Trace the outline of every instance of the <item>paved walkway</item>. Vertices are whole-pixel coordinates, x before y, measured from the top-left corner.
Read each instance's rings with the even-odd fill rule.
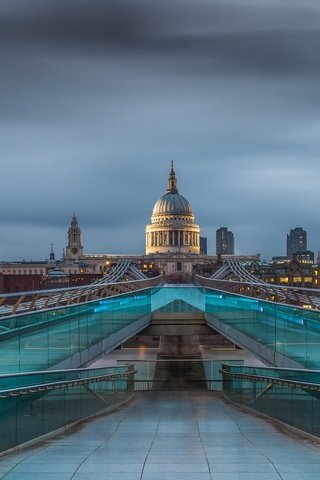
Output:
[[[320,477],[320,447],[313,443],[281,432],[269,422],[237,410],[210,392],[148,392],[140,394],[128,405],[111,414],[87,422],[68,435],[64,435],[40,445],[2,458],[0,462],[0,477],[9,480],[182,480],[314,480]]]

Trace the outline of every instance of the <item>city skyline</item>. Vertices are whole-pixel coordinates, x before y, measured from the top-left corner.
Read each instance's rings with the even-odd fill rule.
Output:
[[[308,231],[309,249],[318,252],[320,245],[317,205],[318,180],[320,171],[319,100],[320,61],[317,48],[320,38],[320,7],[316,1],[298,2],[247,1],[239,6],[239,2],[163,1],[160,6],[141,0],[134,3],[94,0],[90,2],[63,0],[2,0],[0,8],[0,41],[6,47],[1,50],[3,94],[0,99],[1,157],[0,222],[0,260],[40,259],[48,257],[52,242],[58,257],[66,245],[66,232],[74,210],[82,227],[84,248],[87,252],[140,253],[144,251],[144,227],[149,220],[154,202],[163,192],[169,162],[173,158],[179,176],[180,190],[191,202],[202,236],[208,237],[208,253],[215,252],[214,232],[222,225],[228,225],[235,234],[237,254],[261,253],[263,259],[286,253],[286,233],[297,225]]]
[[[0,258],[0,261],[17,261],[26,260],[28,261],[49,259],[52,254],[54,254],[56,260],[62,259],[66,251],[68,242],[68,238],[70,231],[70,221],[69,226],[65,231],[65,243],[61,246],[61,255],[55,246],[58,245],[51,242],[46,253],[43,257],[30,257],[30,258],[18,256],[14,258]],[[85,242],[82,241],[84,250],[83,254],[103,254],[118,255],[116,254],[125,255],[125,254],[132,255],[143,255],[145,251],[139,252],[105,250],[101,249],[98,251],[93,251],[87,248],[86,247]],[[210,255],[216,255],[217,243],[216,238],[200,237],[205,239],[209,246],[207,254]],[[277,256],[277,253],[272,254],[269,258],[263,258],[261,252],[257,252],[254,254],[260,254],[262,260],[271,260],[272,258]],[[70,219],[72,225],[74,219],[78,220],[76,217],[76,213],[74,212]],[[301,227],[293,227],[288,233],[286,237],[286,245],[288,235],[292,230],[301,229]],[[242,255],[244,252],[239,252],[235,248],[234,255]],[[85,230],[79,221],[83,239],[83,231],[85,235]],[[214,233],[216,234],[218,230],[225,229],[229,230],[229,227],[221,227]],[[314,252],[316,257],[318,250],[307,249]],[[283,257],[291,257],[284,252]],[[250,254],[248,251],[244,254]],[[234,232],[227,232],[232,234]],[[308,232],[306,232],[307,236]]]

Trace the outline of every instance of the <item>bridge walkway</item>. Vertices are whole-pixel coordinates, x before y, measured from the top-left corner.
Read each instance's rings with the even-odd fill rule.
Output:
[[[320,476],[320,445],[281,431],[270,422],[239,410],[214,393],[213,392],[147,392],[137,394],[130,403],[114,412],[84,423],[74,429],[71,433],[62,435],[31,448],[0,458],[0,478],[7,480],[88,480],[183,480],[288,480],[313,480]]]

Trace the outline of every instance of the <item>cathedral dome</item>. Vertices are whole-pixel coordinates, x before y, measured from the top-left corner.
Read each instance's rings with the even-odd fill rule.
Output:
[[[190,204],[186,198],[178,193],[177,181],[172,161],[171,168],[168,180],[168,185],[166,194],[159,198],[156,202],[153,209],[151,219],[151,224],[146,226],[146,253],[174,253],[178,252],[183,253],[200,253],[200,231],[199,226],[194,223],[194,215]]]
[[[190,204],[187,199],[178,193],[167,193],[161,197],[155,204],[153,209],[152,216],[165,215],[193,215],[192,209]]]

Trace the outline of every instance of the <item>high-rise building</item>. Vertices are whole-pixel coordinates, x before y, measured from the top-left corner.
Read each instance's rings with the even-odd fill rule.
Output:
[[[303,228],[299,227],[295,227],[295,228],[290,230],[290,232],[287,236],[287,257],[291,259],[293,254],[298,252],[307,250],[307,233]]]
[[[216,254],[227,255],[234,255],[234,237],[233,232],[229,231],[227,227],[220,227],[216,232]]]
[[[205,255],[207,255],[207,237],[201,237],[200,235],[200,254]]]

